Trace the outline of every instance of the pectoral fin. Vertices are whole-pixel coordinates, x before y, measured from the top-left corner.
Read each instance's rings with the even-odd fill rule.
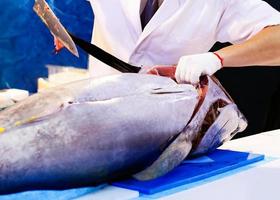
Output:
[[[191,142],[186,136],[186,134],[180,134],[167,148],[154,163],[144,170],[134,175],[133,177],[139,180],[144,181],[154,179],[166,174],[180,164],[187,156],[190,152],[192,147],[192,143]]]

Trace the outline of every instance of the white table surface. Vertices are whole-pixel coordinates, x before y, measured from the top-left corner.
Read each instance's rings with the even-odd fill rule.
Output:
[[[198,200],[203,199],[226,200],[280,200],[280,130],[277,130],[230,141],[223,145],[220,149],[224,149],[262,154],[266,156],[267,160],[239,169],[235,170],[224,175],[219,175],[216,177],[212,177],[207,180],[202,181],[194,187],[183,188],[184,186],[165,192],[165,195],[161,195],[158,199],[171,200]],[[110,186],[103,191],[100,191],[87,195],[87,200],[92,199],[114,200],[115,199],[136,199],[138,193],[136,191],[128,190],[124,190],[120,188]],[[152,196],[141,196],[137,199],[147,199],[156,198],[158,195]],[[274,159],[268,159],[272,157]]]

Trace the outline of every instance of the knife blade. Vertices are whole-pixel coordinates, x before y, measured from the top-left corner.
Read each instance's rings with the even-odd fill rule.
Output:
[[[57,38],[71,53],[78,57],[79,57],[79,55],[75,44],[70,36],[67,32],[63,25],[61,24],[59,20],[46,2],[45,0],[35,0],[34,4],[33,9],[45,24],[49,29],[53,36]]]

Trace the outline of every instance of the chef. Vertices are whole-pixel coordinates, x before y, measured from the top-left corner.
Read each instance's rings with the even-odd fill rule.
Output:
[[[140,66],[147,66],[156,68],[157,65],[177,65],[175,77],[180,84],[186,82],[195,84],[198,82],[201,75],[212,75],[221,68],[246,66],[267,65],[271,66],[280,64],[280,23],[280,13],[274,9],[268,4],[261,0],[90,0],[95,15],[92,42],[103,49],[126,62]],[[102,76],[116,73],[120,73],[92,57],[90,57],[89,68],[92,76]],[[233,45],[219,50],[215,52],[208,52],[217,41],[222,42],[231,42]]]

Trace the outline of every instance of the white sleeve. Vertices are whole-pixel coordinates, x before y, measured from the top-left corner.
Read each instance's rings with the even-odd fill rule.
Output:
[[[216,39],[220,42],[229,42],[234,44],[243,42],[247,40],[256,34],[264,28],[268,26],[280,24],[280,13],[272,7],[267,3],[261,0],[225,0],[226,6],[220,20],[218,27]]]

